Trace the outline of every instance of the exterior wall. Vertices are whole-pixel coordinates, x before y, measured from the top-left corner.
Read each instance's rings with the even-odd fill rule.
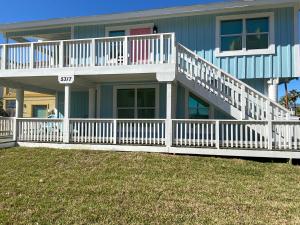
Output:
[[[267,78],[292,77],[295,76],[294,61],[294,9],[291,7],[287,8],[269,9],[252,11],[210,15],[189,16],[176,18],[161,19],[149,21],[142,21],[139,23],[154,23],[157,27],[159,33],[170,32],[175,32],[177,41],[196,52],[201,56],[240,79]],[[216,57],[215,53],[216,43],[216,16],[245,14],[250,13],[258,13],[261,12],[274,12],[276,55],[265,55],[226,57]],[[74,37],[78,38],[105,37],[105,27],[110,27],[111,25],[94,25],[90,26],[79,26],[74,28]],[[115,24],[112,26],[124,26],[128,24]],[[137,23],[127,23],[130,24],[139,24]]]
[[[70,117],[73,118],[88,118],[88,91],[86,92],[72,92],[71,95],[71,111],[70,109],[71,114]],[[59,92],[57,96],[58,96],[58,114],[59,118],[63,118],[64,114],[64,94],[63,92]]]
[[[48,115],[52,114],[55,110],[55,96],[51,95],[49,95],[33,92],[25,91],[24,94],[24,104],[23,117],[33,117],[33,112],[32,110],[33,106],[40,105],[46,105],[48,110]],[[6,101],[11,100],[15,100],[16,98],[16,94],[14,90],[10,89],[4,88],[3,97],[3,108],[5,109],[7,108]]]

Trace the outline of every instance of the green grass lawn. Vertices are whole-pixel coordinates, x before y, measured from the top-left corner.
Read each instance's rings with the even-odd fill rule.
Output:
[[[226,159],[209,157],[164,155],[160,154],[103,152],[15,148],[0,151],[0,224],[175,224],[281,224],[300,224],[300,167],[282,163],[266,163],[236,159]]]

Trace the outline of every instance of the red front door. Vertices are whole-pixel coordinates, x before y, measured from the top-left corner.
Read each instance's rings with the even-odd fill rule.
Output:
[[[148,46],[150,42],[147,40],[139,38],[134,38],[132,42],[131,43],[131,59],[132,63],[147,63],[149,55],[148,50],[149,50],[149,46]],[[152,34],[152,29],[150,28],[135,28],[130,30],[130,35],[141,35]]]

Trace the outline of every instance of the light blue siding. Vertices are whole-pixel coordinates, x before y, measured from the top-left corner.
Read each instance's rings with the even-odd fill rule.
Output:
[[[166,84],[161,83],[159,86],[159,118],[166,118]]]
[[[234,13],[227,14],[205,15],[194,16],[153,20],[149,21],[142,21],[138,23],[146,23],[153,22],[158,28],[158,32],[162,33],[167,32],[175,32],[177,41],[186,46],[211,62],[240,79],[290,77],[295,76],[294,65],[294,50],[293,46],[294,36],[294,15],[294,11],[292,7],[284,8],[261,10],[257,11],[238,12],[233,14],[242,14],[264,12],[274,12],[276,55],[270,55],[241,56],[231,57],[223,57],[219,58],[215,56],[216,16],[231,15]],[[105,35],[105,25],[95,25],[91,26],[81,26],[75,28],[75,38],[101,37]],[[126,24],[115,24],[121,26]],[[136,23],[125,23],[128,24],[138,24]]]
[[[72,92],[71,95],[71,113],[70,117],[73,118],[87,118],[88,116],[88,92]],[[58,107],[59,117],[63,117],[64,115],[64,94],[65,93],[62,92],[58,93]]]
[[[176,118],[180,119],[184,119],[185,117],[185,113],[187,109],[185,107],[186,103],[185,105],[186,98],[185,100],[185,88],[182,86],[178,84],[177,87],[177,101],[176,108],[177,106],[176,113]]]
[[[113,85],[103,85],[101,86],[100,101],[101,102],[100,109],[100,117],[103,118],[113,118]]]

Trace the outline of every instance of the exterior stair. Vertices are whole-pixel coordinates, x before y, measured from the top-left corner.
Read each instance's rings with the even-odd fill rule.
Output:
[[[240,120],[285,120],[290,119],[290,111],[279,104],[271,100],[266,96],[261,93],[240,80],[234,77],[201,57],[181,44],[177,43],[177,70],[176,79],[184,86],[192,92],[208,102],[209,102],[219,109],[230,115],[234,118]]]

